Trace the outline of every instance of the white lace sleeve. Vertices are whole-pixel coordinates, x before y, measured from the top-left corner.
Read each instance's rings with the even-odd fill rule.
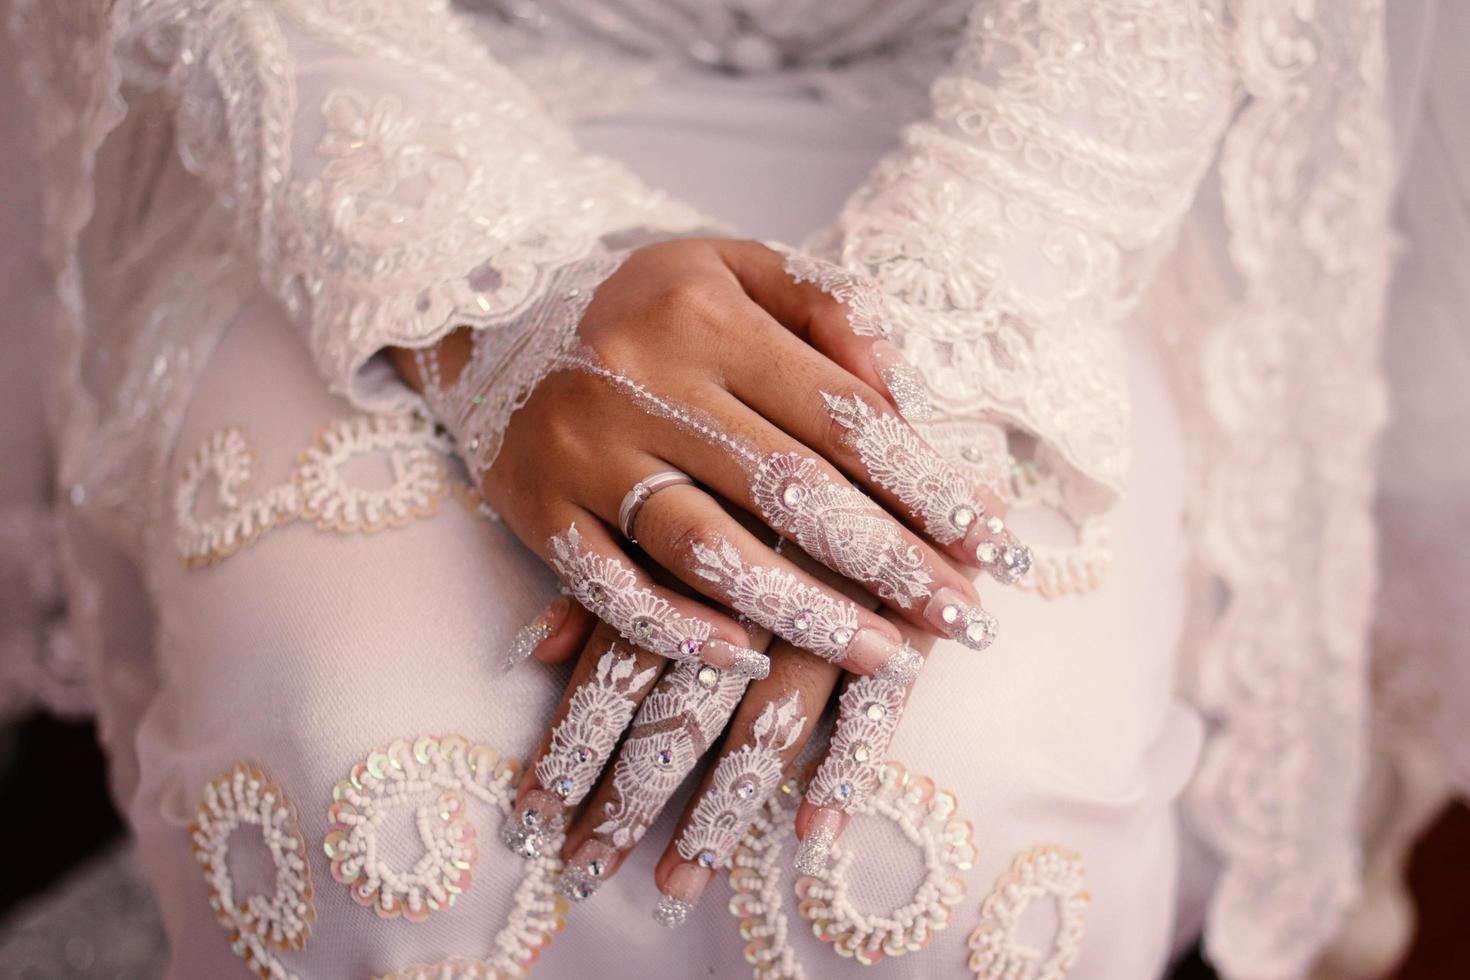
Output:
[[[595,255],[608,235],[665,237],[698,225],[699,215],[645,186],[618,164],[583,153],[523,83],[497,62],[444,0],[280,0],[272,1],[118,3],[112,13],[113,32],[128,91],[158,89],[168,94],[183,159],[232,207],[240,241],[257,260],[265,284],[286,304],[330,385],[367,409],[405,408],[414,397],[375,353],[388,346],[424,347],[459,325],[496,328],[517,323],[564,270]]]
[[[893,340],[919,369],[942,415],[994,417],[1040,438],[1041,451],[1073,473],[1096,507],[1121,485],[1128,461],[1128,412],[1115,329],[1186,211],[1211,160],[1236,96],[1215,3],[1116,0],[1006,0],[981,6],[970,19],[955,61],[933,86],[931,116],[907,128],[900,148],[888,156],[847,204],[831,238],[815,246],[878,281],[898,301]]]

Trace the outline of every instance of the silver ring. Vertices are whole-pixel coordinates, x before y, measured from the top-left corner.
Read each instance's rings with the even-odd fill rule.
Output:
[[[634,534],[635,523],[639,512],[648,499],[661,490],[680,485],[693,485],[694,481],[686,474],[677,470],[668,470],[655,473],[639,481],[625,494],[619,509],[619,525],[622,532],[630,543],[638,543]]]

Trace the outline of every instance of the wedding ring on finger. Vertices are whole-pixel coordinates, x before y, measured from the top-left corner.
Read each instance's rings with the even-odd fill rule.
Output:
[[[677,470],[664,470],[639,480],[624,496],[619,508],[618,524],[625,538],[631,543],[636,544],[635,526],[638,513],[646,502],[657,492],[674,486],[685,485],[693,485],[694,481],[686,474]]]

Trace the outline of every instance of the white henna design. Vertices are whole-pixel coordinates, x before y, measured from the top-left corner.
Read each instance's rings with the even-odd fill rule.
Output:
[[[840,663],[846,658],[848,645],[859,627],[858,607],[853,603],[835,598],[823,589],[803,582],[797,576],[782,568],[756,565],[745,562],[733,544],[721,538],[713,547],[697,542],[692,547],[693,571],[701,577],[720,586],[729,605],[755,623],[833,663]]]
[[[868,584],[879,596],[907,609],[929,595],[932,578],[920,548],[906,540],[893,520],[859,490],[829,478],[815,459],[798,453],[780,453],[763,457],[753,477],[752,495],[758,511],[771,526],[788,534],[813,558],[847,578]]]
[[[754,723],[751,742],[721,759],[705,792],[696,805],[676,846],[679,855],[706,868],[714,868],[725,860],[742,838],[766,799],[775,791],[780,783],[783,765],[782,754],[795,743],[807,721],[802,709],[800,691],[793,690],[777,701],[767,703]]]
[[[964,471],[946,461],[939,453],[923,442],[912,428],[896,415],[881,414],[856,395],[841,396],[820,392],[832,419],[847,432],[848,439],[874,483],[891,493],[920,520],[928,536],[943,545],[961,541],[978,520],[985,516],[984,506],[977,500],[973,483]]]
[[[613,798],[605,806],[604,819],[594,830],[621,850],[636,844],[672,794],[722,730],[746,686],[748,679],[723,672],[711,666],[684,660],[668,671],[641,705],[613,770]]]
[[[672,604],[649,587],[640,585],[632,568],[615,558],[596,553],[584,545],[575,524],[550,539],[550,564],[565,582],[572,596],[634,645],[673,660],[697,659],[702,650],[711,642],[711,623],[679,613]],[[750,676],[764,676],[769,660],[758,652],[724,644],[734,651],[734,660],[728,670]]]
[[[827,754],[807,790],[806,800],[814,805],[846,811],[871,796],[876,789],[880,770],[899,720],[907,694],[907,686],[877,677],[860,677],[850,683],[839,699],[838,712]]]
[[[658,673],[656,667],[637,671],[635,656],[614,646],[600,657],[591,678],[572,693],[566,715],[553,730],[548,752],[535,764],[534,773],[539,784],[569,807],[578,805],[591,789],[616,747],[636,708],[635,695],[654,680]]]

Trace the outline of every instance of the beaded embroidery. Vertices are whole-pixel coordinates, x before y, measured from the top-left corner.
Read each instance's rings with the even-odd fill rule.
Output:
[[[419,923],[434,912],[448,908],[472,884],[471,870],[479,855],[475,829],[464,814],[467,798],[474,798],[506,813],[519,766],[485,745],[471,745],[461,736],[423,737],[411,743],[399,739],[353,766],[349,777],[335,785],[327,813],[331,829],[322,842],[335,880],[347,887],[353,900],[384,918],[401,917]],[[423,854],[409,870],[390,867],[378,835],[386,814],[402,806],[412,806]]]
[[[981,922],[967,940],[973,952],[968,963],[980,980],[1062,980],[1073,966],[1080,949],[1090,897],[1085,889],[1086,873],[1079,854],[1049,844],[1018,855],[1011,870],[1001,877],[981,908]],[[1057,924],[1049,950],[1037,949],[1019,940],[1018,927],[1032,903],[1048,896],[1055,903]]]
[[[301,950],[309,937],[316,914],[305,843],[299,830],[294,806],[262,772],[241,762],[206,785],[194,822],[189,827],[194,857],[201,865],[210,893],[209,902],[221,926],[231,931],[231,948],[261,976],[283,980],[291,976],[271,952]],[[273,894],[236,897],[228,863],[231,834],[246,824],[258,828],[275,870]]]
[[[404,525],[435,513],[450,487],[443,458],[448,446],[427,423],[409,416],[357,415],[326,424],[301,454],[288,481],[246,500],[243,494],[253,472],[254,458],[243,433],[235,427],[213,432],[187,462],[174,501],[177,549],[185,563],[192,566],[209,565],[239,551],[273,528],[298,520],[311,522],[319,529],[341,532],[372,532]],[[350,484],[342,473],[350,460],[376,454],[387,458],[394,480],[385,489],[366,489]],[[207,479],[216,481],[215,500],[222,513],[207,518],[197,515]]]
[[[566,715],[553,730],[548,752],[535,764],[534,771],[538,783],[570,807],[578,805],[592,788],[632,717],[636,706],[635,695],[655,679],[659,671],[653,667],[637,672],[635,656],[614,646],[600,657],[592,677],[573,692]]]
[[[636,844],[680,783],[720,733],[748,684],[748,680],[693,661],[681,661],[667,671],[640,707],[613,771],[613,798],[605,804],[604,819],[594,830],[622,850]]]
[[[765,800],[776,790],[782,771],[782,755],[795,743],[808,719],[801,712],[801,696],[799,690],[791,690],[779,700],[767,703],[755,721],[750,742],[721,758],[706,789],[701,795],[676,845],[679,855],[706,868],[713,868],[724,862],[743,835]]]
[[[956,798],[947,791],[936,791],[932,780],[909,773],[900,764],[889,762],[882,767],[877,793],[852,808],[853,819],[872,817],[891,820],[922,856],[926,872],[910,900],[885,913],[862,912],[850,898],[849,876],[857,854],[834,844],[834,862],[817,875],[799,877],[794,886],[797,914],[811,923],[815,936],[832,944],[835,952],[868,965],[927,946],[934,933],[945,928],[965,893],[964,873],[971,869],[975,856],[970,823],[959,817]],[[794,839],[795,812],[802,788],[798,781],[790,778],[762,808],[730,859],[731,914],[740,920],[740,934],[747,941],[745,956],[758,980],[800,980],[809,974],[791,945],[791,919],[786,906],[783,876],[790,863],[788,846]]]

